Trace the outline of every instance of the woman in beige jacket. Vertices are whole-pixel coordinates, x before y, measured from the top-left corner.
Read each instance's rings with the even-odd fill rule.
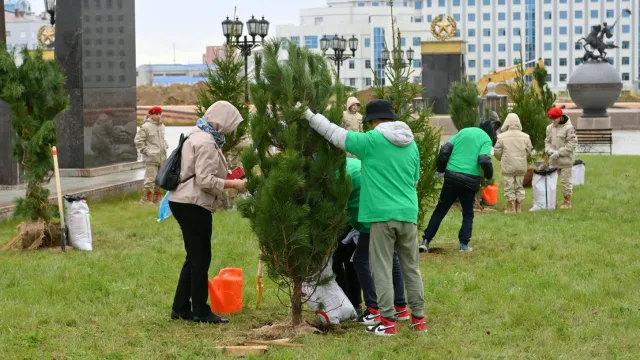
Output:
[[[232,133],[243,120],[241,115],[235,107],[226,101],[218,101],[207,110],[203,118],[199,119],[188,138],[183,144],[180,175],[182,183],[169,195],[169,206],[182,231],[186,252],[186,258],[179,279],[172,308],[171,318],[189,320],[207,323],[226,323],[229,319],[224,319],[213,313],[207,303],[208,293],[208,274],[211,258],[212,212],[221,207],[225,189],[234,189],[240,192],[245,192],[244,180],[225,180],[228,173],[227,163],[221,149],[225,140],[224,134]]]
[[[520,120],[517,114],[513,113],[509,113],[506,118],[497,139],[494,149],[494,156],[501,161],[501,171],[503,175],[504,192],[507,202],[507,208],[506,213],[521,212],[521,206],[525,199],[525,191],[523,185],[524,176],[527,170],[527,158],[532,150],[532,144],[529,135],[523,132]]]

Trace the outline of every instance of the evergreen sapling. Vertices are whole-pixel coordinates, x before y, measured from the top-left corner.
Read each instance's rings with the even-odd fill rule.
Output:
[[[55,61],[44,60],[41,48],[31,53],[26,48],[21,51],[22,64],[18,66],[15,60],[15,53],[7,51],[4,45],[0,48],[0,98],[9,104],[12,115],[12,128],[15,134],[12,146],[13,156],[22,167],[27,184],[25,197],[17,199],[14,217],[29,221],[20,225],[23,247],[38,247],[42,243],[54,245],[60,242],[60,235],[56,225],[51,223],[57,213],[57,208],[49,203],[50,191],[43,186],[51,179],[53,168],[51,148],[57,144],[55,117],[69,106],[69,97],[64,88],[65,81]]]
[[[303,283],[320,283],[320,273],[326,265],[347,225],[346,207],[351,188],[350,180],[345,173],[345,152],[332,146],[310,128],[303,115],[304,107],[296,108],[295,104],[300,101],[315,111],[324,113],[334,123],[341,123],[345,99],[343,87],[339,84],[333,86],[330,72],[323,58],[291,43],[288,47],[289,59],[287,63],[279,63],[280,42],[273,40],[264,44],[263,56],[256,56],[255,83],[251,87],[251,98],[257,110],[251,120],[249,131],[254,144],[243,152],[242,161],[247,177],[247,188],[250,196],[239,201],[238,208],[249,221],[258,239],[261,252],[261,259],[267,266],[269,276],[289,295],[293,327],[302,324],[302,306],[311,294],[302,294]],[[331,95],[336,95],[336,103],[327,111]]]

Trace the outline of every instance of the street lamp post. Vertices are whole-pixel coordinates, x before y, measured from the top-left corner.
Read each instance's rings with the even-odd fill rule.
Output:
[[[405,52],[399,48],[395,50],[394,49],[393,60],[394,63],[401,62],[403,68],[411,65],[414,58],[415,51],[410,47],[406,52],[406,56],[408,61],[406,64],[404,61]],[[390,60],[390,51],[385,48],[382,52],[382,60],[386,66]]]
[[[222,23],[223,33],[226,39],[228,45],[229,45],[240,50],[241,54],[244,58],[245,64],[245,102],[249,103],[248,80],[248,57],[250,56],[253,49],[261,45],[268,33],[269,27],[269,22],[263,18],[260,20],[255,19],[253,15],[252,18],[246,22],[249,36],[253,39],[248,40],[248,36],[244,35],[243,41],[240,40],[243,30],[244,25],[237,17],[235,21],[231,20],[227,17]],[[256,41],[256,36],[261,36],[261,41]]]
[[[56,0],[44,0],[46,13],[47,12],[50,16],[50,22],[51,26],[55,26],[55,18],[56,4]]]
[[[4,1],[0,4],[2,8],[2,13],[0,16],[0,45],[6,45],[6,27],[5,20]]]
[[[358,40],[354,35],[348,40],[343,37],[345,36],[338,37],[337,33],[331,40],[326,35],[321,38],[320,42],[320,46],[323,53],[326,57],[334,62],[337,68],[337,74],[340,79],[340,68],[344,60],[350,59],[355,57],[355,53],[357,49],[358,45]],[[347,41],[352,54],[353,55],[344,55],[347,47]],[[334,54],[326,55],[326,51],[330,48],[334,50]]]

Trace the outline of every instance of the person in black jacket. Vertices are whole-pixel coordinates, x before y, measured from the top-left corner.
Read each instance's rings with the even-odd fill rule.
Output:
[[[429,243],[435,236],[442,221],[455,201],[459,198],[462,208],[463,220],[459,233],[460,251],[473,251],[468,245],[471,239],[474,215],[475,196],[479,192],[483,174],[486,179],[491,179],[493,175],[493,167],[491,161],[491,154],[492,148],[496,141],[496,121],[485,121],[478,127],[465,128],[461,130],[445,144],[441,148],[438,159],[436,176],[444,177],[444,182],[438,203],[424,232],[423,239],[420,250],[424,252],[428,252]]]

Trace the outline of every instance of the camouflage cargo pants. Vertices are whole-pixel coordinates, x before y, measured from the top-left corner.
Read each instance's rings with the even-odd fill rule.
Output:
[[[160,191],[160,188],[155,185],[155,179],[160,168],[160,164],[152,163],[145,163],[145,169],[144,184],[143,189],[145,193],[150,192],[152,193],[156,191]]]
[[[567,167],[569,168],[563,168],[558,170],[561,183],[563,187],[563,195],[566,196],[571,196],[573,187],[572,182],[572,167]]]
[[[517,201],[521,203],[525,201],[525,190],[523,184],[524,176],[515,176],[505,175],[503,179],[504,187],[504,195],[507,201]]]

